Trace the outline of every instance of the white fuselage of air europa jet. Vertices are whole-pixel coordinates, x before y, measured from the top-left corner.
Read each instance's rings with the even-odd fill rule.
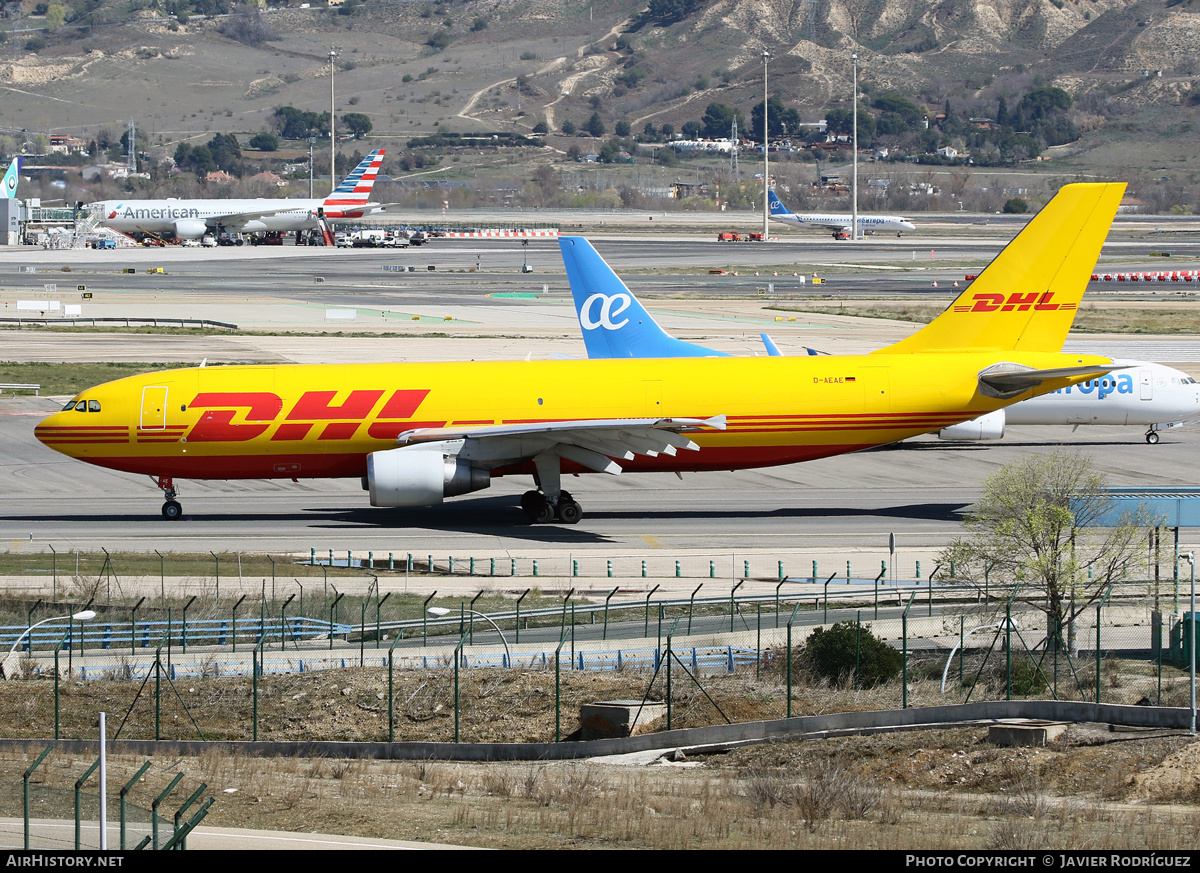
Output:
[[[1187,419],[1200,415],[1200,382],[1178,370],[1156,363],[1113,359],[1120,368],[1106,375],[1014,404],[1006,408],[940,431],[941,438],[956,440],[997,439],[1003,436],[1005,425],[1141,425],[1147,427],[1147,442],[1157,442],[1157,432],[1179,426]]]

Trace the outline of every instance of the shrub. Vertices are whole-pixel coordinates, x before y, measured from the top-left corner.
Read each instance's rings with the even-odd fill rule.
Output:
[[[817,628],[795,655],[795,664],[810,673],[833,682],[839,682],[855,674],[856,661],[858,666],[858,684],[865,688],[875,687],[897,676],[902,668],[902,654],[871,633],[869,629],[853,622],[838,622],[828,628]]]
[[[1002,211],[1007,214],[1023,214],[1028,212],[1028,202],[1022,198],[1017,197],[1008,199],[1004,204]]]

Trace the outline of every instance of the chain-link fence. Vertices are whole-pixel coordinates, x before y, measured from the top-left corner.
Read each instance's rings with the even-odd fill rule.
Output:
[[[698,585],[682,596],[622,596],[619,589],[587,599],[530,590],[515,598],[482,594],[470,600],[382,594],[376,584],[354,593],[332,589],[324,599],[215,597],[162,607],[92,603],[90,620],[75,620],[87,603],[21,605],[26,621],[0,629],[11,649],[4,675],[26,681],[0,684],[0,706],[9,708],[14,737],[91,737],[97,711],[108,710],[116,738],[549,741],[576,733],[580,705],[611,698],[665,704],[664,727],[764,719],[836,709],[894,708],[1004,698],[1043,698],[1179,705],[1186,701],[1189,623],[1147,584],[1129,584],[1056,629],[1038,602],[1007,590],[976,591],[945,583],[884,585],[882,579],[833,584],[823,580],[762,586],[748,595],[736,583],[714,597]]]

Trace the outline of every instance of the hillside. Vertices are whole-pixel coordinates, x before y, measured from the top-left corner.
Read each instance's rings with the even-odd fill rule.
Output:
[[[1068,166],[1072,172],[1144,170],[1152,175],[1199,157],[1192,130],[1200,104],[1200,5],[1191,0],[941,0],[653,0],[569,0],[468,0],[464,2],[366,2],[346,9],[274,7],[259,15],[167,16],[224,0],[196,0],[164,6],[159,0],[83,0],[91,10],[50,33],[37,32],[49,19],[28,2],[8,4],[7,39],[0,49],[0,86],[6,95],[0,121],[17,140],[50,130],[93,138],[103,128],[117,137],[132,116],[144,143],[168,153],[178,142],[203,143],[219,131],[248,136],[270,128],[274,109],[287,105],[318,113],[330,107],[328,50],[337,46],[337,111],[366,113],[374,125],[367,145],[386,145],[396,157],[412,134],[442,131],[528,133],[541,121],[557,134],[567,122],[582,127],[594,114],[608,133],[621,121],[632,129],[700,121],[711,102],[726,104],[750,125],[753,106],[762,101],[762,50],[771,49],[770,89],[805,122],[821,119],[830,109],[849,108],[851,54],[857,52],[864,102],[895,92],[931,116],[949,106],[957,115],[994,117],[1002,97],[1012,104],[1033,88],[1054,84],[1075,98],[1070,117],[1083,137],[1055,158],[1083,154]]]

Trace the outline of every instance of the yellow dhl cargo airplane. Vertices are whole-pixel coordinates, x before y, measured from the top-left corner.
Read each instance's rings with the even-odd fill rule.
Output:
[[[907,339],[868,355],[740,358],[716,357],[544,361],[203,367],[172,370],[117,380],[86,390],[35,428],[38,439],[59,452],[99,466],[152,476],[165,495],[164,518],[180,518],[174,478],[226,479],[360,477],[374,506],[424,506],[488,487],[493,476],[532,473],[539,489],[525,493],[521,503],[533,522],[578,522],[580,506],[560,485],[562,473],[586,472],[730,470],[793,463],[865,449],[922,434],[1112,371],[1109,358],[1060,353],[1124,190],[1122,184],[1078,184],[1064,187],[943,314]],[[569,278],[597,297],[589,310],[600,325],[624,326],[622,284],[585,239],[567,237],[560,240]]]

